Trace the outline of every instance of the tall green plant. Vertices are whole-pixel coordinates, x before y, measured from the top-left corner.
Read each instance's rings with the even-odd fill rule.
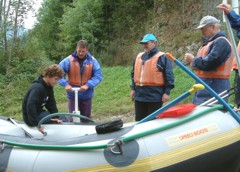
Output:
[[[77,40],[84,39],[88,40],[90,49],[93,54],[94,54],[95,50],[100,48],[101,46],[102,34],[104,29],[102,17],[102,1],[100,0],[74,0],[72,4],[64,9],[65,12],[62,19],[60,27],[61,29],[61,43],[63,44],[67,51],[71,52],[75,48]]]
[[[61,45],[59,35],[60,30],[59,25],[60,22],[64,13],[63,8],[64,10],[64,6],[67,6],[73,1],[69,0],[44,0],[37,16],[38,23],[33,30],[33,33],[37,39],[39,43],[40,49],[44,50],[46,56],[52,60],[59,60],[59,57],[65,54],[63,47]]]

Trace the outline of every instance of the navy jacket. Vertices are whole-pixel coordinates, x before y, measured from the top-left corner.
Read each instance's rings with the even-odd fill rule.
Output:
[[[193,61],[193,67],[204,71],[213,71],[226,62],[226,60],[230,57],[231,53],[231,47],[228,42],[224,39],[222,39],[220,38],[213,42],[209,49],[208,55],[207,56],[203,58],[203,57],[196,56]],[[212,41],[219,37],[226,37],[225,32],[218,32],[218,33],[213,36],[213,37],[206,41],[205,40],[203,45],[204,45],[211,41]]]
[[[237,31],[237,36],[240,40],[240,16],[237,14],[236,14],[234,10],[231,10],[227,15],[231,25],[231,27]]]
[[[203,58],[198,56],[194,57],[193,63],[193,67],[204,71],[213,71],[215,70],[224,63],[225,63],[228,58],[230,57],[231,53],[231,47],[228,42],[224,39],[219,38],[215,41],[212,44],[209,48],[209,51],[207,56]],[[213,89],[218,94],[226,90],[230,89],[230,84],[229,79],[213,78],[200,78]],[[193,98],[193,103],[196,104],[200,104],[204,102],[213,97],[206,89],[204,89],[196,92]],[[213,37],[208,40],[204,40],[204,41],[203,45],[207,43],[209,41],[211,41],[221,36],[225,37],[225,33],[224,32],[220,32],[216,34]],[[228,101],[228,98],[226,98],[225,101]]]
[[[52,86],[48,86],[44,81],[42,76],[39,76],[33,83],[27,92],[24,98],[22,105],[22,113],[24,121],[27,125],[32,126],[37,126],[37,125],[40,120],[39,116],[42,112],[47,110],[51,113],[57,113],[58,111],[56,104],[56,102],[54,96],[53,88]]]
[[[134,73],[135,61],[134,61],[132,70],[131,75],[131,80],[132,82],[131,89],[135,90],[135,99],[136,101],[147,102],[161,102],[162,96],[165,93],[169,95],[170,95],[170,91],[173,87],[174,89],[174,76],[173,72],[172,65],[171,61],[164,55],[163,54],[161,58],[159,58],[157,66],[160,71],[162,70],[164,74],[165,80],[165,84],[163,87],[157,86],[136,86],[134,83]],[[149,53],[147,52],[144,53],[142,57],[142,60],[145,61],[149,60],[152,57],[157,53],[160,51],[155,47]]]

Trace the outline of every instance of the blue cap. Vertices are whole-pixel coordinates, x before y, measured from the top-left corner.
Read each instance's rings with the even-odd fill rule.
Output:
[[[157,38],[152,34],[146,34],[140,42],[141,43],[145,43],[149,41],[152,41],[157,42]]]

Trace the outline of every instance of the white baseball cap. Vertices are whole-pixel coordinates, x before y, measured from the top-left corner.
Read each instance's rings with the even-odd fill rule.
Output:
[[[214,24],[220,24],[220,20],[219,20],[212,16],[206,16],[202,18],[200,22],[198,27],[195,29],[200,29],[207,25]]]

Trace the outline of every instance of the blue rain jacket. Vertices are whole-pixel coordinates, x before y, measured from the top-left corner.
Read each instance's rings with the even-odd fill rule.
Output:
[[[86,100],[92,98],[94,94],[94,89],[102,80],[102,71],[98,62],[96,59],[97,58],[92,58],[92,55],[89,53],[87,53],[87,57],[86,58],[83,62],[81,66],[81,68],[85,68],[83,67],[87,64],[93,63],[93,70],[91,79],[85,84],[89,87],[87,91],[78,93],[78,99],[81,100]],[[60,67],[62,67],[66,75],[69,71],[70,67],[70,62],[69,57],[64,58],[59,64]],[[67,78],[66,80],[66,76],[64,76],[64,77],[60,79],[58,83],[62,86],[64,87],[69,84]],[[74,92],[67,92],[67,95],[69,99],[74,99]],[[71,55],[75,58],[78,58],[77,55],[76,51]],[[74,85],[70,85],[73,87],[78,87],[80,86]]]

